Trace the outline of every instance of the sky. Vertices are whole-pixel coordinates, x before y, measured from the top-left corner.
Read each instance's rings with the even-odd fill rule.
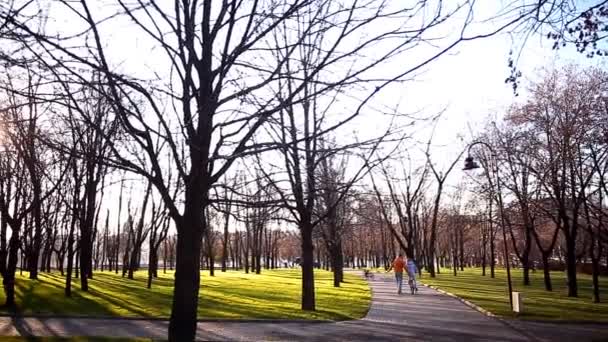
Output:
[[[552,42],[538,37],[529,41],[519,60],[518,67],[523,74],[518,91],[519,96],[515,96],[510,84],[503,82],[509,74],[507,62],[509,52],[513,47],[509,35],[502,35],[485,40],[475,41],[460,47],[458,52],[439,61],[420,78],[420,87],[410,90],[429,106],[445,106],[446,110],[438,122],[433,143],[437,146],[432,157],[449,163],[462,148],[463,144],[458,136],[463,136],[465,142],[470,142],[475,134],[483,129],[484,124],[490,121],[500,122],[507,108],[512,104],[525,101],[527,93],[526,89],[530,83],[539,80],[543,68],[555,68],[572,63],[584,66],[606,66],[602,59],[590,59],[579,53],[571,46],[556,51],[551,49]],[[448,183],[454,185],[465,175],[459,167],[450,178]],[[421,137],[430,137],[430,128],[420,131]]]

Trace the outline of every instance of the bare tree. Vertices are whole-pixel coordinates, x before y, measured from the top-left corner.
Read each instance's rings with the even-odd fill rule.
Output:
[[[586,191],[595,175],[594,168],[589,165],[587,152],[579,147],[587,142],[587,132],[593,130],[597,132],[598,125],[594,118],[605,111],[605,104],[602,97],[607,84],[605,73],[597,69],[579,70],[571,65],[562,71],[548,71],[542,80],[532,85],[532,97],[513,119],[522,124],[531,125],[534,131],[538,148],[537,164],[533,169],[538,178],[542,180],[543,193],[549,198],[555,211],[551,210],[552,218],[563,234],[566,246],[566,268],[568,279],[568,295],[574,297],[578,296],[576,268],[577,260],[577,243],[584,212],[584,204],[587,199]]]
[[[507,170],[506,177],[502,177],[502,185],[514,195],[515,203],[506,211],[510,214],[505,215],[505,221],[509,228],[513,249],[521,263],[523,274],[523,285],[530,285],[529,271],[530,267],[530,255],[533,244],[533,235],[537,212],[533,207],[534,203],[540,196],[540,185],[534,178],[531,168],[535,159],[527,152],[535,147],[527,143],[530,139],[525,131],[507,130],[495,130],[498,143],[497,147],[499,155],[503,156],[503,169]],[[514,226],[519,235],[515,237]]]
[[[345,176],[348,159],[342,157],[340,161],[336,154],[327,158],[323,158],[320,163],[319,176],[319,199],[317,203],[316,213],[317,217],[321,217],[325,216],[318,228],[329,255],[333,272],[333,281],[334,287],[339,287],[341,282],[343,282],[343,266],[344,260],[342,242],[343,235],[345,234],[350,214],[347,202],[349,195],[341,196],[341,192],[347,187]]]
[[[430,228],[430,232],[427,249],[428,253],[428,263],[430,276],[435,277],[436,270],[435,265],[436,256],[435,247],[437,236],[437,225],[439,214],[439,210],[443,191],[443,187],[447,178],[458,162],[461,161],[461,158],[465,151],[464,148],[448,166],[445,172],[438,171],[434,163],[432,162],[430,154],[430,148],[431,140],[428,141],[426,153],[429,167],[436,180],[436,190],[433,209],[432,220]]]
[[[148,225],[145,224],[145,216],[152,190],[152,184],[148,182],[142,204],[139,219],[133,231],[131,242],[132,250],[130,251],[130,255],[128,271],[128,278],[133,279],[134,272],[139,268],[142,246],[150,231],[150,226],[157,224],[156,220],[158,219],[157,213],[155,211],[152,216],[152,222]]]

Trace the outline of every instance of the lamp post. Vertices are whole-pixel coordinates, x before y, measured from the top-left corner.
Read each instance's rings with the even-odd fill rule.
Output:
[[[477,141],[472,143],[468,147],[468,151],[463,170],[466,171],[480,168],[479,164],[474,159],[471,154],[471,147],[478,145],[482,145],[486,147],[490,150],[492,159],[490,163],[494,165],[494,170],[492,170],[496,176],[496,184],[499,206],[501,220],[505,259],[505,263],[507,275],[508,289],[508,294],[511,310],[513,310],[512,285],[510,270],[509,260],[508,245],[505,227],[504,209],[500,184],[500,180],[497,163],[496,154],[493,148],[488,144],[482,141]],[[487,176],[491,188],[492,182],[490,170],[486,170]]]

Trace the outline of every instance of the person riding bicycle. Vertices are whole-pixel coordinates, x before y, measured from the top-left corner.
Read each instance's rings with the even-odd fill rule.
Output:
[[[408,276],[408,284],[409,284],[412,291],[412,294],[418,292],[416,280],[416,274],[418,271],[417,267],[412,255],[408,254],[407,256],[406,269]]]

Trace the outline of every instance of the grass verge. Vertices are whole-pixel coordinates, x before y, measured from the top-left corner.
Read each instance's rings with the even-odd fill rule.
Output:
[[[516,269],[512,270],[512,277],[513,291],[522,292],[524,312],[517,315],[511,312],[507,292],[506,272],[502,269],[497,269],[495,278],[490,278],[488,269],[486,276],[482,276],[481,268],[468,268],[454,276],[450,269],[442,269],[442,273],[435,278],[431,278],[428,274],[423,274],[422,283],[435,286],[469,301],[499,316],[536,320],[583,321],[608,322],[608,279],[600,277],[600,284],[602,303],[592,303],[592,284],[590,275],[578,274],[578,284],[579,294],[578,298],[567,297],[566,277],[564,272],[551,272],[553,288],[552,292],[545,291],[542,271],[530,272],[531,285],[523,286],[523,276],[521,270]]]

